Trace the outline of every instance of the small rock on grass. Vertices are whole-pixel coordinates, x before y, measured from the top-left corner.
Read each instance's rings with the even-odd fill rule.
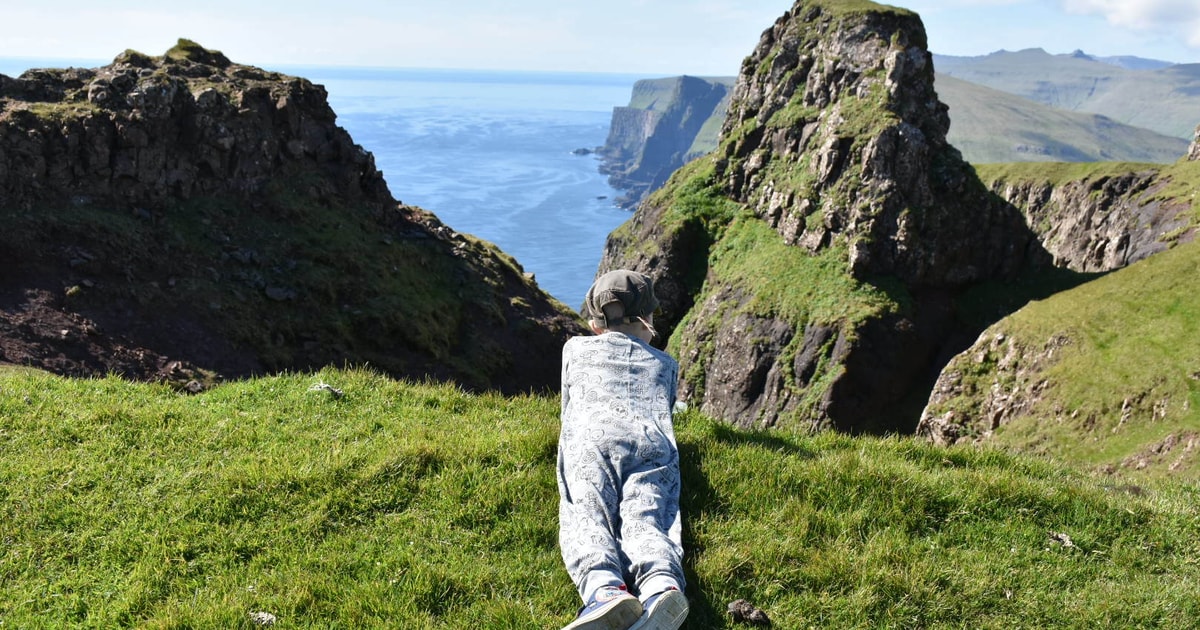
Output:
[[[741,623],[762,626],[770,626],[771,623],[765,612],[743,599],[738,599],[728,604],[728,611],[735,623]]]

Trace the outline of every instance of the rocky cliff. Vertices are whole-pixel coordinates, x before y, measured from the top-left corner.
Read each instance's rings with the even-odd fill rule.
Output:
[[[1191,197],[1172,194],[1171,187],[1179,180],[1175,170],[1169,168],[1112,164],[1078,168],[1065,168],[1061,165],[1037,167],[993,166],[979,169],[991,190],[1022,211],[1028,223],[1038,232],[1040,241],[1053,257],[1054,265],[1082,272],[1102,272],[1118,269],[1166,249],[1177,242],[1190,240],[1194,232]]]
[[[938,444],[979,443],[1048,455],[1098,471],[1157,476],[1192,473],[1200,460],[1200,411],[1197,407],[1200,355],[1195,339],[1200,300],[1191,280],[1200,272],[1200,244],[1189,242],[1070,290],[1031,304],[987,329],[970,348],[954,358],[940,375],[920,420],[917,433]]]
[[[599,271],[626,265],[654,274],[664,295],[662,321],[683,369],[682,392],[705,411],[741,426],[830,426],[849,431],[912,432],[940,368],[990,322],[963,316],[968,307],[988,311],[990,320],[1046,290],[1043,282],[1029,280],[1054,271],[1058,289],[1088,278],[1069,269],[1088,270],[1097,258],[1116,265],[1155,250],[1160,231],[1176,224],[1164,216],[1149,228],[1138,223],[1158,210],[1134,211],[1132,220],[1104,219],[1112,202],[1100,202],[1090,219],[1058,226],[1054,208],[1024,209],[991,191],[946,140],[949,117],[934,88],[933,68],[918,15],[864,1],[799,1],[767,31],[742,67],[715,152],[684,167],[640,206],[630,221],[611,235]],[[1085,190],[1148,191],[1135,178],[1086,183]],[[1022,296],[997,298],[991,286],[1006,286]],[[1074,239],[1086,232],[1092,242],[1079,253]],[[1145,227],[1145,238],[1127,232]]]
[[[727,106],[732,82],[731,78],[708,79],[687,76],[639,81],[634,85],[629,106],[614,107],[609,133],[601,152],[601,172],[607,174],[611,185],[626,192],[616,201],[623,207],[635,207],[647,193],[660,187],[674,171],[687,162],[710,150]]]
[[[933,70],[919,17],[909,12],[861,2],[799,2],[767,31],[742,66],[716,151],[682,170],[611,237],[600,267],[635,266],[655,274],[667,294],[663,314],[686,375],[683,391],[708,412],[743,426],[790,424],[832,426],[853,431],[912,430],[916,420],[911,393],[926,387],[939,360],[964,334],[953,320],[953,293],[972,283],[1009,275],[1048,259],[1015,209],[987,192],[945,137],[949,119],[933,88]]]
[[[76,375],[114,372],[132,377],[194,382],[330,364],[367,364],[401,377],[454,379],[469,387],[519,391],[557,387],[558,365],[543,360],[582,328],[576,317],[531,284],[515,261],[490,245],[456,233],[426,211],[396,202],[371,156],[337,125],[323,88],[306,80],[231,62],[221,54],[184,40],[160,58],[128,50],[104,68],[31,70],[16,78],[0,76],[0,215],[6,227],[0,237],[0,361],[32,365]]]
[[[1046,181],[1047,173],[1009,168],[990,174],[993,188],[1020,204],[1031,221],[1048,225],[1045,241],[1060,264],[1078,269],[1115,272],[1078,288],[1024,308],[985,331],[971,347],[953,359],[939,377],[919,421],[918,433],[940,444],[993,440],[1000,429],[1013,425],[1021,428],[1006,435],[1005,443],[1022,442],[1021,434],[1035,437],[1022,446],[1052,451],[1064,448],[1048,435],[1067,433],[1071,442],[1096,442],[1098,433],[1122,436],[1091,462],[1105,470],[1177,467],[1200,452],[1197,432],[1178,428],[1194,424],[1193,397],[1198,377],[1193,327],[1198,307],[1193,283],[1200,254],[1195,242],[1200,216],[1200,155],[1198,139],[1192,144],[1187,158],[1170,167],[1135,173],[1097,173],[1052,184]]]

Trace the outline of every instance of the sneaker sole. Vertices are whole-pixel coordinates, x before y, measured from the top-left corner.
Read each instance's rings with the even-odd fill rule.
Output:
[[[562,630],[626,630],[639,619],[642,613],[640,602],[635,597],[625,596],[611,603],[606,607],[598,609],[585,617],[578,618],[570,624],[564,626]]]
[[[661,594],[653,605],[639,622],[630,627],[629,630],[677,630],[681,627],[689,612],[689,607],[686,598],[682,592],[673,590]]]

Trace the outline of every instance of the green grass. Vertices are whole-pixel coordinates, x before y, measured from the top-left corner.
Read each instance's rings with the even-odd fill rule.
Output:
[[[559,572],[552,515],[555,401],[467,396],[452,388],[406,385],[361,371],[282,376],[221,387],[195,398],[182,398],[161,387],[129,384],[118,380],[69,381],[30,372],[9,372],[0,380],[2,491],[0,537],[6,541],[0,576],[0,619],[7,627],[40,627],[47,622],[65,627],[240,627],[250,611],[271,611],[289,627],[530,627],[530,614],[562,616],[571,588]],[[342,398],[310,387],[324,379],[345,392]]]
[[[1054,186],[1060,186],[1072,182],[1103,179],[1143,171],[1161,171],[1165,166],[1161,164],[1118,162],[1014,162],[998,164],[974,165],[978,176],[989,188],[994,186],[999,182],[1020,182],[1041,183]]]
[[[690,357],[683,377],[699,397],[708,382],[708,365],[716,350],[713,340],[718,328],[743,315],[781,320],[800,332],[811,326],[832,326],[840,331],[839,336],[853,338],[860,323],[904,310],[910,302],[907,292],[893,284],[891,291],[854,279],[846,270],[847,248],[838,244],[815,253],[782,242],[773,228],[758,218],[744,214],[730,221],[710,251],[704,290],[696,299],[697,304],[709,303],[712,295],[723,295],[722,314],[705,318],[706,332],[697,332],[692,320],[700,315],[691,312],[674,330],[668,345],[676,356]],[[822,400],[845,366],[837,360],[822,359],[807,380],[798,378],[794,371],[795,357],[803,351],[807,336],[798,331],[783,349],[778,362],[790,392],[801,400],[797,410],[778,419],[777,426],[815,426],[824,419],[820,410]],[[756,339],[745,339],[746,344],[756,344]]]
[[[1089,465],[1114,464],[1163,440],[1170,434],[1200,433],[1200,347],[1194,342],[1200,334],[1200,296],[1188,280],[1200,274],[1200,244],[1183,244],[1076,288],[1030,304],[1001,323],[1002,331],[1036,350],[1053,337],[1069,339],[1052,365],[1035,375],[1050,384],[1041,402],[1031,413],[996,433],[997,443],[1037,450]],[[1195,478],[1197,457],[1192,456],[1177,474]],[[1154,474],[1167,474],[1160,466]]]
[[[228,383],[194,397],[117,379],[73,380],[8,367],[0,371],[0,618],[3,628],[250,628],[250,612],[271,612],[287,628],[558,628],[572,617],[578,601],[558,556],[554,473],[558,403],[555,397],[474,396],[446,386],[399,382],[368,371],[325,371]],[[1132,494],[1048,463],[987,450],[941,449],[911,439],[741,432],[691,412],[676,419],[684,476],[685,541],[692,613],[686,628],[729,628],[725,604],[744,597],[765,610],[778,628],[910,628],[1173,627],[1200,614],[1195,594],[1200,576],[1200,497],[1195,486],[1151,485]],[[1054,544],[1048,532],[1066,533],[1076,546]],[[314,386],[322,382],[341,390],[341,398]]]
[[[650,202],[655,205],[664,205],[669,208],[664,220],[666,227],[674,227],[689,221],[697,221],[710,231],[716,232],[739,212],[742,206],[723,193],[719,185],[715,162],[710,156],[692,161],[674,172],[666,184],[650,196]]]
[[[870,285],[854,279],[846,270],[847,253],[844,247],[834,246],[813,254],[802,248],[788,245],[780,240],[777,233],[765,222],[754,217],[742,216],[732,222],[710,255],[711,273],[726,283],[743,288],[749,299],[749,307],[757,316],[775,316],[800,325],[811,322],[823,324],[845,321],[857,322],[895,310],[899,307],[885,293]]]
[[[1161,175],[1167,186],[1158,194],[1158,199],[1185,201],[1190,204],[1192,220],[1192,227],[1200,226],[1200,201],[1197,197],[1197,191],[1200,191],[1200,161],[1181,160],[1163,169]]]

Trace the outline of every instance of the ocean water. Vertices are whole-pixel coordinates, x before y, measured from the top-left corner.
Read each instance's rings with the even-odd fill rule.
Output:
[[[395,199],[430,210],[453,229],[493,242],[533,274],[540,287],[572,308],[577,308],[593,278],[608,234],[631,215],[612,204],[618,194],[599,173],[596,156],[572,154],[575,149],[601,147],[607,136],[613,106],[627,105],[634,83],[645,76],[623,74],[309,67],[267,67],[324,85],[340,125],[348,131],[356,143],[372,153]],[[0,59],[0,73],[15,76],[32,67],[98,67],[109,62],[23,59]]]
[[[574,155],[575,149],[600,147],[606,139],[613,107],[627,104],[637,75],[479,71],[279,68],[325,86],[339,122],[361,146],[372,153],[395,199],[430,210],[453,229],[491,241],[516,259],[544,290],[573,308],[578,308],[595,274],[607,235],[631,215],[613,204],[618,194],[598,171],[599,162],[594,155]]]

